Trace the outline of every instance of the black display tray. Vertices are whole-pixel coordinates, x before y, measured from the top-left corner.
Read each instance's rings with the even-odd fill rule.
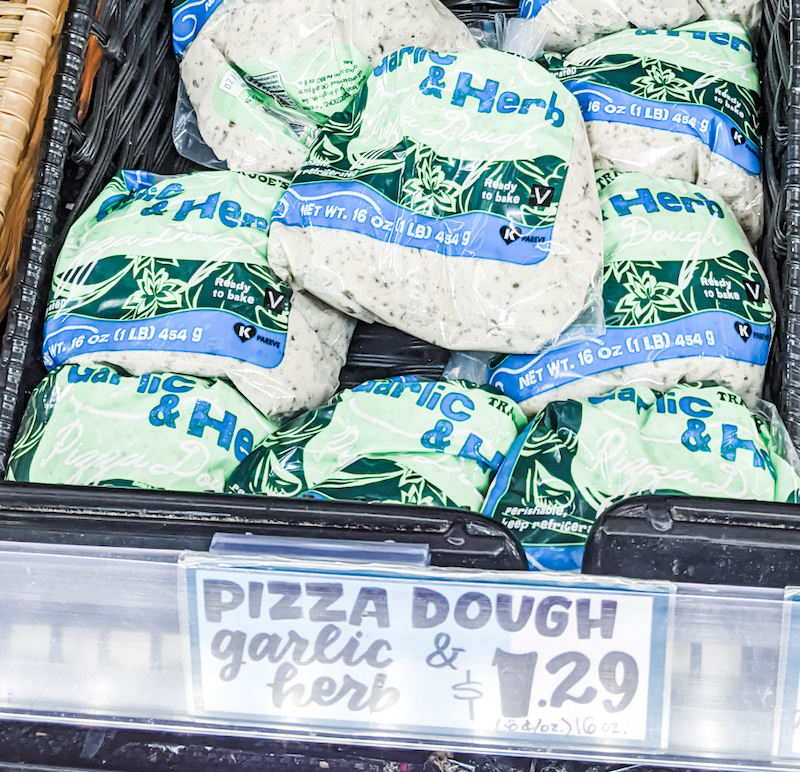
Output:
[[[5,473],[9,454],[29,395],[44,374],[41,353],[44,306],[55,257],[69,225],[120,168],[137,168],[167,174],[195,168],[175,152],[170,136],[178,73],[170,45],[170,17],[168,0],[104,0],[97,14],[97,0],[71,0],[16,282],[0,352],[0,475]],[[525,563],[516,541],[499,525],[464,512],[279,499],[176,494],[0,484],[0,540],[205,549],[215,531],[229,531],[428,542],[434,564],[521,569]],[[449,766],[425,755],[329,746],[298,746],[224,738],[192,738],[162,733],[67,728],[25,723],[0,723],[0,769],[88,769],[217,770],[242,763],[245,768],[429,772],[493,771],[577,772],[586,766],[565,762],[507,760],[494,757],[460,759]],[[770,529],[767,514],[795,518],[796,508],[732,502],[725,504],[652,497],[645,501],[624,502],[606,516],[594,533],[587,550],[587,571],[677,580],[750,583],[741,566],[742,556],[758,553],[782,564],[759,578],[769,584],[791,578],[800,532],[795,526]],[[797,445],[800,440],[800,89],[800,53],[790,50],[790,41],[800,41],[800,0],[764,0],[764,22],[758,44],[765,100],[765,185],[767,225],[759,250],[779,312],[765,395],[778,405]],[[358,324],[341,381],[347,387],[369,378],[403,374],[438,377],[449,353],[387,328]],[[86,120],[77,121],[77,100],[89,36],[98,37],[104,54]],[[516,2],[449,0],[454,11],[470,22],[498,11],[513,12]],[[702,541],[701,569],[667,559],[670,550],[684,550],[686,556]],[[667,519],[674,539],[664,538]],[[715,549],[722,557],[707,559]],[[758,526],[746,522],[752,514]]]
[[[589,537],[584,555],[583,573],[681,582],[781,588],[800,585],[800,509],[797,505],[674,496],[650,496],[629,499],[614,506],[602,515]]]
[[[215,533],[230,533],[414,544],[428,545],[431,565],[477,569],[526,570],[527,562],[519,544],[502,525],[474,513],[454,509],[430,508],[421,511],[397,505],[376,506],[367,504],[215,494],[200,495],[153,491],[5,483],[0,492],[0,541],[9,541],[139,548],[207,551]]]

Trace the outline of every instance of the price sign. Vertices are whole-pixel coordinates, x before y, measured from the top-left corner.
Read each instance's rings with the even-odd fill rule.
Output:
[[[337,573],[316,569],[293,570],[289,567],[216,565],[213,558],[193,556],[184,562],[187,621],[196,713],[264,726],[304,728],[308,731],[439,740],[521,747],[628,746],[658,750],[661,746],[665,693],[666,632],[671,594],[668,586],[621,583],[608,591],[579,580],[546,580],[535,574],[476,573],[461,574],[430,569],[401,576],[395,570]]]

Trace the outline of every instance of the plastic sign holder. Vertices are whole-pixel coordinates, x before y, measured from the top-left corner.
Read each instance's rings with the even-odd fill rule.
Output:
[[[412,737],[435,744],[449,741],[535,748],[552,742],[582,748],[662,748],[668,623],[671,592],[668,585],[650,586],[644,592],[631,583],[612,589],[582,579],[559,582],[536,574],[492,575],[358,563],[346,567],[317,559],[295,560],[245,554],[201,555],[188,553],[181,557],[185,638],[189,643],[191,704],[198,715],[297,731],[310,726],[337,736],[356,735],[379,743],[384,737]]]
[[[559,574],[426,567],[425,549],[388,543],[392,561],[382,562],[381,545],[335,543],[336,554],[321,540],[306,554],[300,546],[236,536],[217,538],[209,552],[0,541],[0,717],[43,721],[360,745],[716,769],[800,771],[796,741],[781,731],[796,718],[800,642],[794,632],[796,600],[782,590],[683,584]]]

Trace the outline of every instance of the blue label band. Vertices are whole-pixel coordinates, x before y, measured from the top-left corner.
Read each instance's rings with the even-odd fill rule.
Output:
[[[49,370],[57,367],[74,357],[105,352],[136,351],[158,351],[225,356],[268,369],[276,367],[282,360],[286,343],[286,334],[272,332],[249,324],[236,315],[225,311],[181,311],[157,318],[132,321],[112,321],[98,320],[76,315],[61,316],[46,321],[44,329],[44,364]]]
[[[563,571],[567,570],[578,571],[582,568],[582,561],[585,550],[585,546],[535,546],[523,545],[523,550],[528,561],[529,569],[533,571],[540,570],[548,570]]]
[[[766,364],[771,338],[770,326],[747,323],[730,313],[718,311],[708,311],[685,318],[646,327],[608,328],[603,337],[547,351],[535,357],[517,355],[507,356],[489,378],[489,383],[517,402],[521,402],[585,377],[637,364],[700,356],[712,358],[725,358],[762,366]]]
[[[519,7],[518,14],[519,18],[532,18],[538,15],[542,8],[550,2],[550,0],[521,0]]]
[[[476,212],[439,218],[415,213],[392,202],[362,182],[334,182],[302,183],[290,186],[274,210],[272,221],[293,227],[319,227],[354,232],[385,242],[449,255],[496,260],[521,265],[532,265],[540,262],[549,256],[553,227],[525,228],[493,214]]]
[[[181,58],[186,48],[196,37],[202,27],[208,20],[221,3],[226,0],[187,0],[189,1],[174,8],[172,16],[172,27],[173,47],[176,55]]]
[[[690,105],[657,101],[634,96],[611,87],[575,80],[565,80],[564,85],[578,100],[584,119],[621,123],[685,134],[697,137],[713,152],[725,158],[751,174],[760,174],[762,166],[762,155],[760,149],[750,140],[745,137],[733,121],[710,107],[703,105]]]

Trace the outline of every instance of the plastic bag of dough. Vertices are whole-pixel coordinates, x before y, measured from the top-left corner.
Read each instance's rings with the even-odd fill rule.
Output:
[[[456,506],[478,511],[492,477],[526,420],[514,402],[489,388],[458,381],[436,382],[408,376],[366,382],[336,395],[327,405],[292,420],[252,452],[229,479],[229,491],[237,493],[260,493],[279,496],[306,496],[335,500],[363,500],[433,506]]]
[[[507,526],[521,542],[533,569],[579,569],[587,537],[597,517],[617,501],[641,494],[676,494],[780,502],[797,501],[800,484],[797,455],[774,406],[762,401],[751,411],[741,399],[722,386],[683,384],[665,393],[638,386],[615,389],[599,397],[551,402],[519,436],[493,481],[482,512]]]
[[[272,272],[266,251],[270,215],[287,182],[280,177],[209,171],[161,178],[146,172],[122,172],[114,178],[70,230],[57,261],[44,326],[44,363],[49,369],[67,362],[114,364],[133,374],[173,372],[202,377],[226,377],[265,415],[309,409],[323,403],[335,390],[353,329],[352,321],[304,293],[295,293]]]
[[[389,57],[378,67],[358,96],[325,126],[307,160],[276,207],[270,234],[270,259],[275,271],[293,286],[308,291],[330,305],[367,322],[378,321],[445,348],[527,353],[537,350],[575,320],[598,297],[603,248],[599,206],[584,125],[574,98],[538,64],[514,55],[490,49],[458,54],[443,54],[418,49]]]
[[[552,51],[567,52],[607,35],[626,29],[631,26],[646,29],[673,28],[698,20],[704,13],[698,0],[624,0],[521,0],[519,7],[519,17],[536,19],[537,27],[547,34],[545,48]]]
[[[596,396],[618,385],[642,385],[664,391],[683,381],[712,381],[724,385],[752,405],[761,395],[775,314],[766,278],[745,236],[718,194],[678,180],[662,180],[637,173],[597,172],[603,218],[605,254],[604,285],[605,333],[592,340],[548,349],[533,357],[514,355],[490,362],[488,382],[516,401],[529,416],[539,412],[551,401]]]
[[[762,155],[759,78],[748,33],[740,24],[728,21],[705,21],[666,31],[627,30],[582,47],[563,57],[550,57],[551,70],[578,99],[586,123],[595,164],[597,169],[618,169],[689,181],[721,193],[753,244],[763,228]]]
[[[128,377],[109,365],[89,367],[72,364],[55,369],[34,389],[25,411],[9,460],[8,480],[54,484],[149,488],[198,492],[222,492],[230,474],[255,446],[276,429],[276,425],[259,413],[236,390],[222,380],[205,380],[169,373]]]
[[[181,81],[196,112],[196,126],[191,115],[177,112],[174,133],[178,150],[201,162],[208,160],[193,149],[197,131],[216,157],[233,170],[252,172],[293,171],[300,167],[321,125],[332,115],[341,110],[387,53],[419,45],[439,50],[470,50],[479,47],[467,28],[438,0],[232,0],[203,5],[187,0],[173,4],[173,45],[180,60]]]

